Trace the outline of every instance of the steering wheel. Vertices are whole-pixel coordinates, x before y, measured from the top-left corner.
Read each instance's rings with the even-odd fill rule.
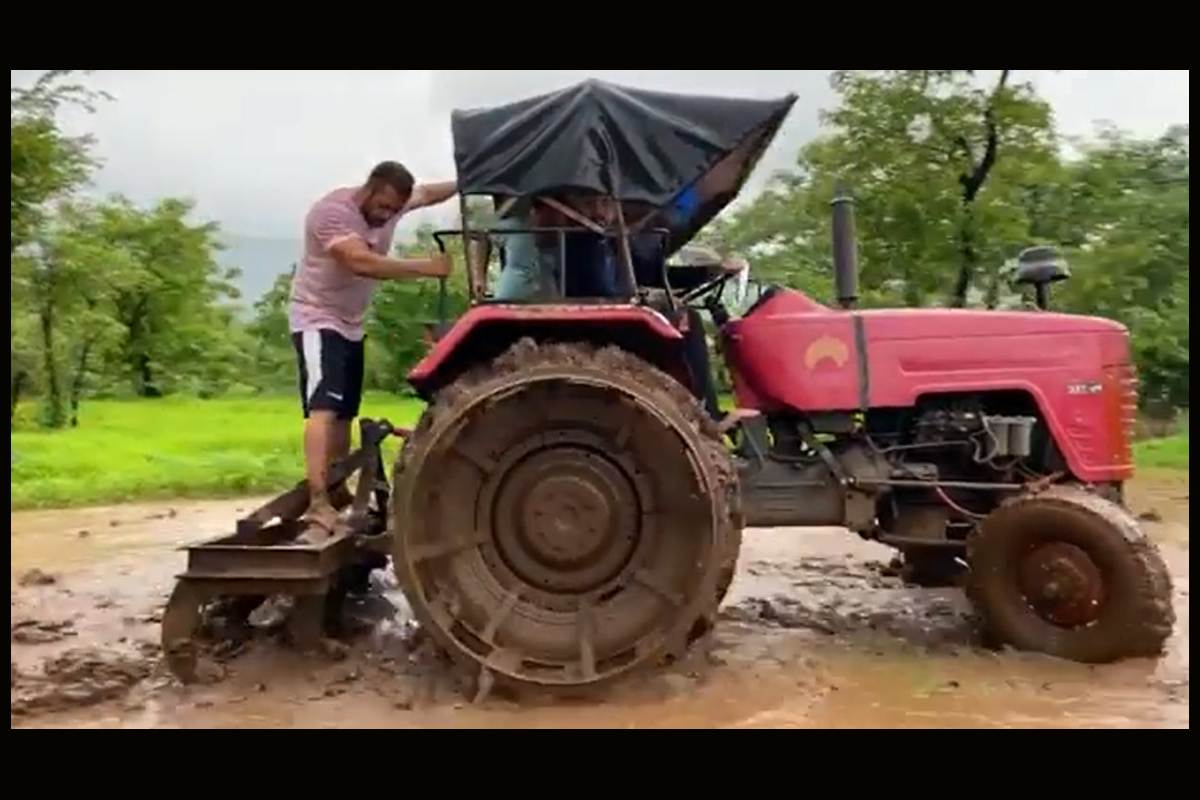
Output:
[[[721,267],[721,274],[682,294],[678,299],[681,303],[688,304],[715,292],[718,296],[718,300],[722,298],[726,287],[733,281],[735,294],[733,305],[739,308],[743,305],[749,289],[750,273],[749,265],[736,272],[731,272]]]

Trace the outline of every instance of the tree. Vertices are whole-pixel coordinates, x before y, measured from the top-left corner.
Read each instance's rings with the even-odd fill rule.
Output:
[[[215,225],[189,222],[190,203],[169,199],[146,211],[135,207],[122,197],[99,203],[79,201],[64,202],[49,210],[31,241],[13,259],[28,278],[25,305],[12,311],[13,347],[33,348],[44,394],[43,424],[55,428],[77,420],[77,409],[85,388],[109,388],[123,383],[139,396],[149,397],[186,387],[206,393],[221,392],[245,373],[249,343],[234,317],[235,308],[223,303],[235,295],[228,281],[236,276],[219,268],[214,258],[217,232]],[[16,393],[10,413],[16,414]],[[27,369],[34,360],[24,358]]]
[[[826,134],[803,149],[795,167],[778,178],[767,192],[705,233],[718,247],[752,256],[757,276],[802,287],[817,298],[831,298],[828,206],[836,179],[846,179],[857,202],[863,305],[926,305],[944,298],[947,278],[955,278],[950,304],[1019,302],[1007,284],[1015,254],[1032,243],[1064,246],[1075,273],[1071,281],[1055,293],[1055,305],[1063,311],[1114,318],[1129,326],[1146,404],[1171,409],[1189,404],[1189,249],[1190,143],[1188,126],[1175,127],[1155,140],[1141,141],[1107,129],[1094,141],[1076,143],[1073,155],[1062,154],[1048,106],[1018,79],[1020,71],[998,71],[990,84],[979,71],[964,70],[840,71],[834,80],[843,103],[825,116]]]
[[[1174,127],[1155,140],[1140,141],[1113,129],[1102,130],[1098,142],[1080,144],[1084,156],[1064,168],[1059,184],[1048,191],[1047,230],[1071,245],[1073,278],[1056,297],[1063,310],[1118,319],[1130,327],[1141,380],[1143,401],[1162,408],[1189,407],[1190,134],[1187,125]]]
[[[74,137],[63,134],[56,117],[62,107],[73,104],[87,108],[105,95],[88,89],[73,80],[76,70],[48,70],[30,88],[12,87],[10,91],[10,171],[11,253],[30,240],[43,218],[48,202],[72,192],[88,179],[95,164],[91,149],[92,139],[88,136]]]
[[[88,179],[95,164],[92,154],[90,137],[71,137],[62,132],[57,120],[58,111],[67,104],[88,107],[104,95],[89,90],[74,81],[74,70],[49,70],[30,87],[11,87],[10,95],[10,423],[23,393],[31,386],[37,363],[37,342],[45,337],[30,315],[31,292],[35,266],[41,263],[42,254],[22,253],[22,249],[30,247],[44,224],[49,210],[54,202],[68,196]],[[55,422],[64,414],[60,401],[50,415],[50,421]],[[48,277],[44,271],[37,274],[43,281]],[[45,300],[45,284],[40,287]]]
[[[113,316],[123,332],[113,354],[137,396],[158,397],[182,381],[198,377],[200,366],[234,356],[227,348],[232,320],[218,304],[237,295],[232,283],[237,273],[223,270],[214,258],[220,247],[216,223],[191,223],[192,202],[178,199],[165,199],[146,211],[118,196],[98,208],[99,222],[110,242],[124,253],[134,269],[115,274],[108,284],[111,293]]]
[[[828,206],[836,180],[846,180],[857,203],[861,261],[861,292],[865,304],[925,305],[944,295],[947,278],[957,276],[951,304],[961,305],[981,263],[1002,263],[1027,233],[1028,223],[1023,202],[1026,185],[1039,169],[1055,165],[1055,138],[1049,108],[1027,84],[1012,81],[1012,71],[1004,71],[993,85],[982,87],[974,70],[837,71],[833,82],[842,102],[823,117],[827,133],[803,149],[794,169],[780,176],[772,188],[729,222],[718,226],[715,237],[722,245],[753,253],[770,274],[782,274],[828,290]],[[984,295],[993,298],[997,287],[994,279],[984,286]]]
[[[277,276],[270,289],[254,304],[254,315],[247,331],[254,342],[254,367],[255,383],[262,388],[279,388],[295,380],[295,357],[291,341],[288,308],[291,286],[297,265],[293,265],[290,270]]]
[[[28,279],[28,298],[36,331],[26,343],[35,343],[40,353],[40,366],[46,395],[42,423],[53,428],[77,421],[76,411],[87,371],[101,341],[117,332],[111,311],[111,287],[115,282],[135,280],[136,268],[125,252],[110,241],[99,210],[83,203],[64,203],[38,228],[36,240],[27,244],[16,258]],[[17,394],[14,387],[11,415],[16,412]]]
[[[400,393],[408,392],[407,373],[424,355],[427,349],[426,336],[429,326],[438,321],[438,307],[439,281],[424,279],[382,283],[376,290],[366,324],[370,345],[368,349],[368,381],[373,388]],[[459,257],[459,265],[447,282],[447,293],[444,313],[450,320],[465,312],[468,306],[465,269]],[[416,233],[413,239],[399,244],[397,250],[400,257],[423,257],[437,251],[431,226],[423,226]],[[451,239],[446,241],[447,249],[455,248],[462,240]]]

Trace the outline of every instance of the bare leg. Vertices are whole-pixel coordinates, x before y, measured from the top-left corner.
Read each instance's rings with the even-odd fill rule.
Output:
[[[349,455],[351,442],[351,421],[333,418],[331,428],[332,435],[330,445],[330,464]]]
[[[332,425],[332,435],[330,445],[330,456],[328,464],[330,468],[336,463],[349,455],[351,446],[351,430],[352,424],[351,420],[334,419]],[[330,492],[330,498],[333,505],[339,508],[349,505],[353,499],[348,487],[344,484],[338,490]]]
[[[301,538],[308,543],[316,543],[329,537],[334,530],[338,519],[337,513],[330,499],[328,491],[328,477],[334,449],[338,444],[338,421],[334,412],[315,409],[310,415],[304,427],[304,453],[306,465],[306,478],[310,493],[310,506],[307,514],[308,526]]]

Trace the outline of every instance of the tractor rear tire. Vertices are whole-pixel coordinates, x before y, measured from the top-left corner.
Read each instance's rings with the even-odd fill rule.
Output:
[[[734,581],[743,538],[743,524],[740,519],[732,528],[729,545],[718,582],[717,591],[717,601],[718,605],[724,602]]]
[[[988,642],[1093,665],[1161,654],[1175,624],[1171,576],[1159,552],[1127,510],[1095,494],[1074,486],[1056,486],[1039,493],[1019,496],[1007,502],[986,518],[969,540],[967,592],[981,618]]]
[[[628,351],[580,344],[540,344],[526,338],[494,362],[478,367],[438,392],[398,457],[392,497],[393,567],[417,620],[452,658],[477,673],[480,685],[575,694],[605,686],[639,670],[677,658],[711,628],[736,566],[742,521],[736,471],[717,428],[685,387]]]

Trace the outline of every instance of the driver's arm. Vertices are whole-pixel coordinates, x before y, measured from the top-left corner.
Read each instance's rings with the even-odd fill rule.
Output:
[[[693,184],[682,191],[668,208],[666,214],[668,225],[672,227],[685,227],[688,222],[699,210],[703,199],[697,186]]]

